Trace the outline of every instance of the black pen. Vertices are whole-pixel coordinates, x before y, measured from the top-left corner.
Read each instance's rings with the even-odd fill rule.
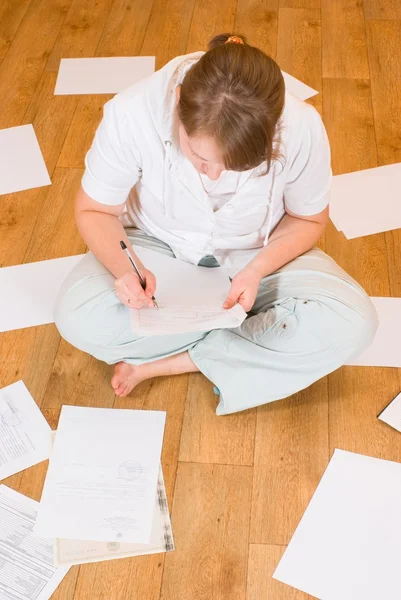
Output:
[[[121,239],[120,244],[120,245],[122,249],[131,263],[135,271],[138,276],[140,282],[143,289],[144,291],[146,288],[146,282],[137,265],[136,265],[134,260],[130,254],[127,247],[125,243]],[[154,296],[152,296],[152,300],[155,308],[158,309],[158,305]]]

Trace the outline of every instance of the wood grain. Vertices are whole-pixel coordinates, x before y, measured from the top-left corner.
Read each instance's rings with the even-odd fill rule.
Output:
[[[252,471],[250,467],[180,463],[177,475],[177,480],[172,513],[172,521],[176,550],[166,556],[162,589],[161,600],[175,600],[179,598],[196,598],[196,600],[245,600],[246,574],[252,477]]]
[[[0,62],[2,61],[7,52],[17,30],[21,23],[30,4],[31,0],[3,0],[0,6],[0,21],[1,25],[0,34]]]
[[[188,39],[187,48],[188,53],[202,50],[206,51],[208,47],[208,43],[215,35],[227,32],[233,32],[234,26],[236,6],[236,0],[220,0],[217,11],[214,0],[196,0]]]
[[[0,128],[15,126],[19,124],[30,102],[50,53],[56,40],[68,10],[71,0],[33,0],[30,5],[20,26],[0,67],[1,92],[0,99]]]
[[[275,59],[276,53],[278,18],[278,0],[238,0],[235,21],[235,31],[246,36],[247,42],[259,48]]]
[[[170,0],[167,13],[164,0],[154,0],[152,10],[141,51],[141,55],[148,56],[156,55],[156,68],[159,69],[176,56],[184,54],[186,50],[190,25],[195,4],[195,0]]]
[[[321,93],[321,27],[320,10],[306,9],[296,9],[286,8],[279,11],[279,20],[277,50],[277,60],[281,68]],[[309,100],[321,113],[322,107],[322,95],[320,93]],[[293,40],[293,44],[288,44],[289,37]]]
[[[313,597],[273,579],[272,576],[285,550],[285,546],[276,546],[257,544],[250,544],[248,568],[248,579],[246,600],[312,600]]]
[[[288,543],[328,463],[328,402],[327,379],[324,378],[309,388],[290,398],[258,408],[257,413],[250,539],[251,543],[260,543],[284,545]]]
[[[46,71],[58,71],[61,58],[84,58],[93,57],[101,35],[112,4],[112,0],[73,0],[59,35],[47,62],[46,67]]]
[[[373,106],[379,164],[388,164],[401,161],[401,116],[400,112],[401,100],[401,21],[369,21],[367,26]]]
[[[91,145],[98,126],[102,118],[104,105],[108,100],[112,98],[112,95],[90,95],[82,97],[79,102],[76,111],[72,120],[60,154],[57,166],[61,167],[78,168],[84,168],[84,162],[86,154]]]
[[[213,393],[212,384],[199,374],[191,374],[188,391],[184,422],[182,433],[179,460],[189,462],[214,463],[245,465],[253,465],[253,460],[256,417],[256,410],[251,410],[236,414],[222,417],[216,417],[217,396]]]
[[[321,0],[322,26],[322,76],[333,78],[350,78],[365,79],[369,78],[369,68],[368,64],[363,6],[360,0]]]
[[[96,56],[134,56],[139,54],[143,43],[153,4],[153,0],[149,0],[145,2],[142,0],[115,0],[108,18],[96,51]]]
[[[367,19],[383,19],[390,20],[401,19],[401,3],[397,0],[364,0],[365,15]]]
[[[281,8],[304,9],[319,9],[320,7],[321,0],[279,0],[280,6]]]

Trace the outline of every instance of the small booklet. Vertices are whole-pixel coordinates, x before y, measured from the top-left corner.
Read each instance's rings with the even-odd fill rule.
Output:
[[[55,539],[54,544],[54,560],[56,566],[69,566],[80,564],[151,554],[174,551],[174,544],[163,475],[161,465],[160,468],[151,536],[149,544],[89,541],[62,539]]]
[[[238,304],[230,309],[223,309],[223,304],[229,294],[231,283],[227,270],[221,267],[213,268],[202,267],[172,258],[148,249],[136,246],[134,250],[146,267],[155,274],[157,285],[155,295],[159,309],[151,308],[131,309],[131,326],[134,333],[142,336],[181,333],[193,331],[208,331],[214,329],[238,327],[246,317],[246,311]]]
[[[401,391],[383,410],[378,416],[379,419],[392,427],[401,433]]]

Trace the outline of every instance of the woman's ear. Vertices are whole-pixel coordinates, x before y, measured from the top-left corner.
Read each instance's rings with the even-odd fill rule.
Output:
[[[176,88],[175,92],[176,94],[176,105],[178,105],[180,98],[180,93],[181,85],[178,85]]]

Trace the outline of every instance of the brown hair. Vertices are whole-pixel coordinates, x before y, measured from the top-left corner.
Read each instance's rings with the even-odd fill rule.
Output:
[[[216,35],[209,43],[209,49],[187,73],[181,85],[178,114],[187,134],[191,136],[201,134],[213,137],[222,154],[225,167],[230,170],[243,171],[257,166],[266,160],[268,173],[272,161],[279,157],[276,145],[276,126],[283,110],[285,90],[283,76],[276,62],[259,49],[245,43],[243,36],[238,36],[244,43],[226,42],[233,34]]]

